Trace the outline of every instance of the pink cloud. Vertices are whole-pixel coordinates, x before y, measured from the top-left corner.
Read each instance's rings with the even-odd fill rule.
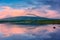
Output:
[[[32,10],[31,13],[37,16],[50,18],[59,18],[60,17],[60,13],[57,11],[55,10],[46,9],[42,10]]]
[[[34,9],[35,10],[29,9],[14,9],[10,7],[5,6],[5,7],[0,7],[1,8],[2,8],[2,11],[0,11],[0,19],[3,18],[9,17],[22,16],[26,16],[28,14],[32,14],[38,16],[50,18],[56,18],[60,17],[60,13],[59,12],[55,10],[51,10],[48,8],[46,8],[46,6],[39,9],[38,10]]]
[[[0,7],[4,9],[1,11],[0,12],[0,18],[11,17],[18,16],[22,16],[26,15],[27,11],[23,9],[18,10],[20,9],[15,9],[8,7]]]

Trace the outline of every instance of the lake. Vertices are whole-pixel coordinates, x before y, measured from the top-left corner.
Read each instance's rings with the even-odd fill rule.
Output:
[[[60,25],[58,24],[54,24],[42,25],[34,25],[36,26],[32,25],[17,25],[5,23],[4,24],[0,24],[0,40],[52,40],[50,39],[56,40],[60,40],[59,36],[60,38]],[[55,28],[54,29],[54,27],[55,27]]]

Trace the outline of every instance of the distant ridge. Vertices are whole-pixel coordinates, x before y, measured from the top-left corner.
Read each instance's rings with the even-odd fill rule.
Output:
[[[3,20],[49,20],[49,18],[42,17],[36,16],[19,16],[15,17],[11,17],[2,19]]]
[[[16,16],[18,17],[13,17],[5,18],[0,20],[0,23],[9,23],[14,24],[18,24],[21,25],[19,24],[24,25],[34,25],[47,24],[60,24],[60,19],[54,19],[42,17],[36,16]]]

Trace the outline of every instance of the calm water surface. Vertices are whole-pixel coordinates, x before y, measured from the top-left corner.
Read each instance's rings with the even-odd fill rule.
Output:
[[[59,36],[60,38],[60,25],[58,24],[56,24],[52,25],[54,24],[46,25],[35,26],[27,25],[18,25],[6,24],[0,24],[0,40],[53,40],[51,39],[56,40],[60,40]],[[53,28],[54,26],[55,28],[56,29]]]

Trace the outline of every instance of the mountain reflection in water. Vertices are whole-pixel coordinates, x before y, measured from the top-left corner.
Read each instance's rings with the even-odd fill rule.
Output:
[[[27,25],[29,26],[25,25],[18,25],[6,24],[0,24],[0,40],[11,40],[15,39],[16,40],[31,40],[29,39],[34,40],[43,40],[41,39],[45,40],[46,38],[50,39],[53,38],[52,35],[53,34],[57,33],[56,34],[56,35],[53,36],[56,36],[57,35],[59,36],[60,34],[59,35],[58,34],[59,33],[60,33],[60,32],[59,29],[60,31],[60,25],[56,24],[52,25],[51,23],[51,25],[47,25],[35,26],[31,26]],[[52,27],[57,27],[55,29]],[[54,37],[54,39],[55,39],[55,38]]]

